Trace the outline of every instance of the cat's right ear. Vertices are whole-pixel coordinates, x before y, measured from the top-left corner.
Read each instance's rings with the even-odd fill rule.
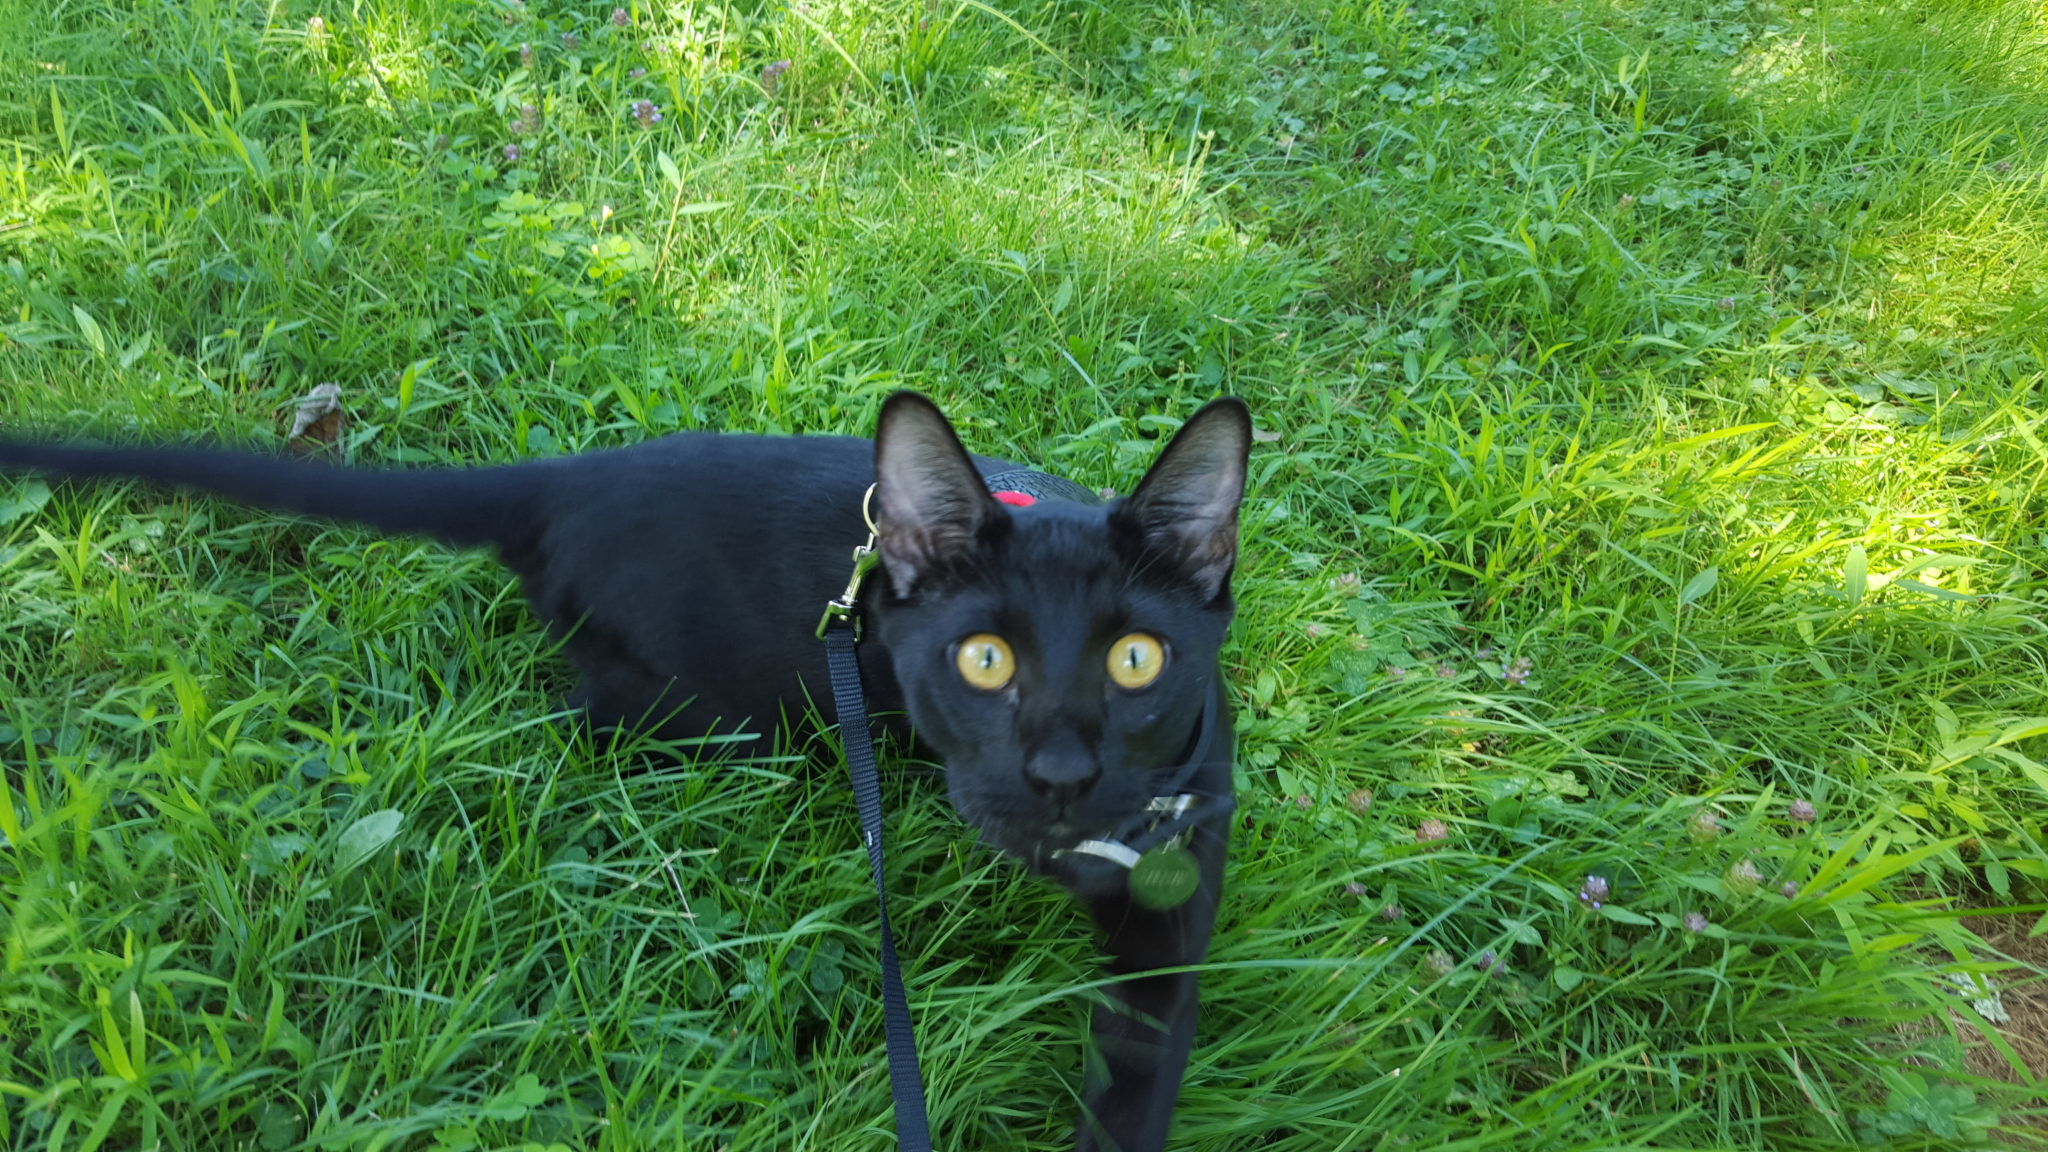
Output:
[[[876,437],[876,502],[879,513],[879,554],[897,594],[908,593],[924,576],[975,551],[986,527],[1002,513],[948,420],[927,397],[904,390],[888,397],[881,410]]]

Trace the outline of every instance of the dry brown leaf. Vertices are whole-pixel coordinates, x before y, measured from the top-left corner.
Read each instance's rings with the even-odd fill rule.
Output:
[[[291,428],[287,437],[289,444],[301,450],[317,450],[333,446],[338,442],[344,421],[339,384],[332,382],[324,382],[317,385],[298,401]]]

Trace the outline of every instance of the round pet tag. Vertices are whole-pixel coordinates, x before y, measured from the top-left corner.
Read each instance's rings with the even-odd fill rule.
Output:
[[[1200,866],[1191,852],[1177,845],[1167,844],[1146,851],[1131,868],[1128,882],[1132,897],[1141,906],[1156,911],[1168,911],[1185,903],[1197,890],[1200,880]]]

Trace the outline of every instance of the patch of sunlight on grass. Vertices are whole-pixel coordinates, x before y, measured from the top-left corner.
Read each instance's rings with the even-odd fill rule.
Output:
[[[357,58],[358,65],[367,68],[371,93],[366,93],[365,103],[394,118],[403,114],[391,101],[430,98],[433,94],[433,69],[438,53],[432,29],[412,15],[396,9],[366,11],[360,23],[349,31],[360,41],[355,47],[363,54]]]
[[[1744,51],[1729,73],[1732,83],[1730,93],[1738,99],[1764,104],[1788,104],[1812,99],[1825,88],[1825,41],[1815,38],[1780,34],[1766,37]]]

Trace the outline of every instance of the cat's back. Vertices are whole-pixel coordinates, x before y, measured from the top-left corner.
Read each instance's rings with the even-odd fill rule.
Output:
[[[874,480],[874,441],[863,437],[807,434],[787,435],[691,431],[674,433],[635,445],[538,462],[555,472],[548,484],[551,512],[570,516],[602,507],[636,520],[708,517],[712,521],[725,521],[737,516],[773,516],[785,529],[800,524],[859,522],[860,503]],[[1018,469],[1004,459],[974,455],[972,460],[985,476]],[[757,531],[773,526],[759,519],[734,523],[741,530]]]
[[[870,440],[846,436],[681,432],[635,445],[548,461],[553,473],[545,487],[546,516],[568,529],[603,529],[605,533],[650,531],[687,522],[699,531],[751,524],[753,529],[794,528],[796,524],[771,525],[761,518],[795,516],[798,523],[840,519],[829,512],[842,503],[857,514],[858,502],[873,479],[873,446]]]

